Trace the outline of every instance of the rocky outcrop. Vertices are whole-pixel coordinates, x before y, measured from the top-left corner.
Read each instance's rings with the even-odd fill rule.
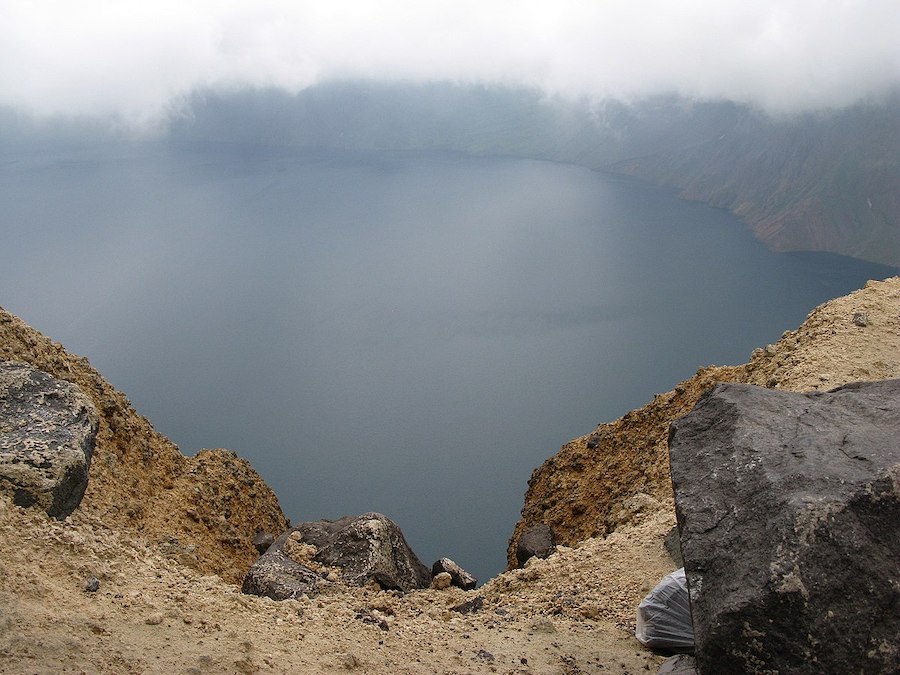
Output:
[[[0,491],[10,494],[17,505],[26,507],[37,506],[56,518],[65,518],[79,505],[88,483],[88,473],[98,427],[98,415],[93,405],[77,386],[57,379],[26,364],[0,361]]]
[[[521,534],[532,525],[544,522],[551,527],[558,544],[572,546],[584,538],[609,535],[633,513],[634,496],[642,493],[664,504],[672,499],[667,443],[669,424],[690,411],[704,392],[719,382],[745,382],[776,389],[797,391],[830,389],[853,380],[876,380],[900,377],[900,276],[880,281],[870,281],[863,289],[826,303],[813,310],[799,329],[786,332],[776,343],[754,351],[749,362],[741,366],[704,368],[669,392],[656,395],[649,404],[568,443],[531,474],[521,514],[508,546],[508,565],[511,570],[517,566],[516,547]],[[855,314],[867,314],[866,327],[854,323]]]
[[[701,673],[746,672],[900,672],[900,379],[881,382],[850,384],[826,393],[779,392],[742,384],[722,384],[704,396],[691,413],[673,424],[670,445],[671,466],[682,550],[690,590],[698,667]]]
[[[355,517],[345,517],[335,521],[325,520],[302,523],[282,534],[248,571],[243,584],[244,592],[281,599],[314,593],[325,579],[361,586],[374,582],[380,589],[406,591],[429,587],[432,575],[408,545],[399,527],[384,515],[376,513],[366,513]]]
[[[531,474],[520,520],[516,525],[508,546],[508,569],[520,566],[519,540],[530,527],[543,524],[551,529],[556,543],[571,546],[585,538],[608,535],[617,528],[624,503],[640,492],[660,501],[671,500],[671,483],[668,470],[667,447],[668,426],[672,420],[688,412],[706,389],[718,382],[735,380],[740,374],[740,368],[713,367],[700,370],[695,377],[682,383],[673,391],[656,396],[652,402],[610,423],[599,425],[593,433],[571,441]]]
[[[59,379],[79,386],[99,413],[99,425],[86,489],[79,510],[98,517],[111,528],[138,533],[161,551],[205,574],[215,574],[238,584],[258,554],[251,542],[258,531],[282,532],[288,525],[274,493],[246,461],[226,450],[205,450],[190,458],[183,456],[175,445],[153,429],[147,420],[136,413],[125,396],[110,385],[83,357],[77,357],[0,307],[0,359],[27,363]]]

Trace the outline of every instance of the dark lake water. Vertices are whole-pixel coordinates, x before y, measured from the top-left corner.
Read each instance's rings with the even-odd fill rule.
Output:
[[[285,512],[294,522],[376,510],[395,518],[425,564],[447,555],[484,580],[503,568],[506,547],[531,471],[569,439],[644,403],[708,363],[743,363],[751,351],[799,325],[813,306],[893,270],[832,255],[773,255],[727,212],[676,199],[670,192],[576,167],[545,162],[435,154],[377,154],[115,144],[84,149],[3,150],[0,158],[0,304],[77,353],[84,355],[186,454],[204,447],[227,447],[248,458],[278,494]]]

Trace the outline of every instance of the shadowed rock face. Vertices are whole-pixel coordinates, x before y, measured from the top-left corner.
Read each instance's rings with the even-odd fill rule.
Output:
[[[335,521],[325,520],[302,523],[282,534],[249,570],[243,584],[243,591],[279,600],[316,592],[326,579],[332,581],[340,580],[360,587],[374,581],[381,588],[406,592],[415,589],[429,587],[432,575],[408,545],[400,529],[393,521],[379,513],[366,513],[355,517],[345,517]]]
[[[56,518],[65,518],[79,505],[88,483],[88,474],[98,428],[98,414],[91,402],[77,386],[57,379],[28,365],[12,362],[0,362],[0,489],[10,494],[17,505],[25,507],[37,506]]]
[[[746,672],[900,672],[900,401],[900,379],[873,383],[854,383],[826,393],[796,394],[737,384],[720,384],[699,401],[693,412],[672,424],[670,440],[671,467],[683,556],[690,589],[698,666],[701,673]]]

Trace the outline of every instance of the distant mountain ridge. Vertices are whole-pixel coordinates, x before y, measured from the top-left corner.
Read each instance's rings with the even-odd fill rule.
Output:
[[[238,143],[251,145],[388,150],[447,150],[486,155],[497,154],[566,162],[635,177],[679,190],[682,197],[729,209],[746,221],[758,238],[775,250],[827,251],[900,267],[900,94],[880,103],[862,104],[843,110],[774,118],[754,109],[727,102],[693,102],[669,96],[632,103],[553,100],[535,91],[436,83],[427,85],[352,83],[324,83],[295,95],[273,90],[222,94],[196,94],[170,126],[168,138],[174,143]]]
[[[731,210],[749,224],[757,237],[776,251],[805,250],[834,252],[896,266],[900,259],[900,105],[896,101],[884,106],[859,106],[844,111],[776,119],[746,110],[735,116],[720,115],[704,139],[613,163],[606,168],[677,188],[685,198],[699,200]]]

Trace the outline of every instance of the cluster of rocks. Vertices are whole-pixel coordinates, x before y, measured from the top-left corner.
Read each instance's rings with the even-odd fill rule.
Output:
[[[243,592],[280,600],[314,595],[329,583],[339,582],[358,586],[375,585],[378,589],[404,592],[431,587],[440,589],[453,585],[468,590],[475,587],[477,580],[448,557],[437,560],[429,571],[409,546],[397,524],[382,514],[371,512],[335,520],[324,520],[302,523],[291,528],[272,541],[247,573],[242,586]],[[271,538],[262,533],[258,538],[261,546]]]

